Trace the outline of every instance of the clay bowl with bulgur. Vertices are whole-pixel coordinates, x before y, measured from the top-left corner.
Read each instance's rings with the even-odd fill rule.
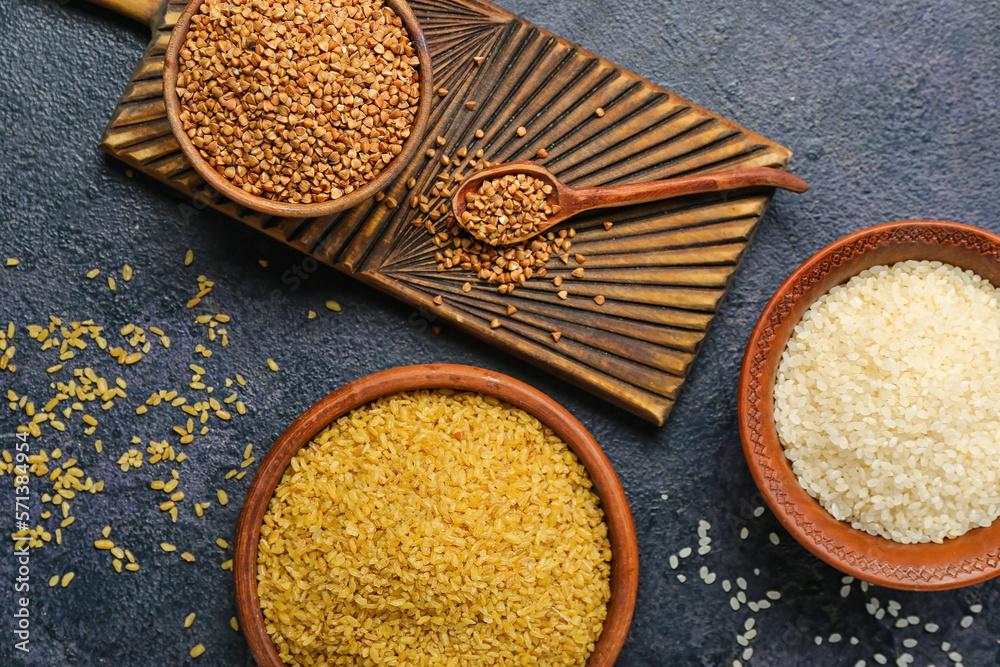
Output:
[[[192,0],[176,23],[166,52],[164,70],[164,96],[170,128],[188,162],[211,187],[238,204],[268,215],[298,218],[331,215],[370,200],[396,178],[417,152],[428,122],[432,99],[431,60],[424,36],[414,14],[404,0]]]
[[[773,512],[792,536],[816,556],[845,573],[877,585],[906,590],[941,590],[974,584],[1000,575],[1000,411],[1000,235],[954,222],[916,220],[879,225],[842,238],[809,258],[782,284],[763,311],[748,343],[738,387],[739,426],[744,452],[756,484]]]
[[[493,371],[458,365],[421,365],[386,370],[346,385],[308,409],[273,444],[254,477],[241,510],[234,547],[234,581],[239,619],[253,655],[262,667],[329,664],[582,665],[612,666],[626,638],[634,609],[638,580],[638,546],[629,504],[614,469],[593,437],[567,410],[536,389]]]

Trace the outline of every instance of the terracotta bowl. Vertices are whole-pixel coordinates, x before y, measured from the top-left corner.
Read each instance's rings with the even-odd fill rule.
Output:
[[[458,365],[421,365],[391,369],[362,378],[343,387],[319,401],[292,423],[273,445],[257,470],[244,501],[238,523],[234,547],[234,582],[239,621],[255,658],[261,667],[282,667],[276,648],[266,631],[256,586],[257,550],[261,524],[271,497],[292,456],[328,425],[341,416],[380,397],[403,391],[446,388],[476,392],[497,397],[530,413],[555,431],[577,455],[588,471],[605,513],[613,555],[611,563],[611,596],[603,631],[587,664],[591,667],[609,667],[613,665],[626,637],[633,613],[638,583],[638,547],[634,525],[627,498],[611,464],[593,437],[568,411],[543,393],[515,379],[484,369]]]
[[[191,0],[174,26],[165,56],[163,90],[169,124],[182,152],[201,177],[216,190],[238,204],[262,213],[282,217],[301,218],[331,215],[358,205],[370,199],[390,184],[417,153],[427,126],[431,110],[433,95],[432,70],[430,54],[421,28],[413,12],[404,0],[384,0],[401,19],[417,52],[419,63],[420,93],[419,104],[410,135],[404,143],[401,151],[382,171],[375,179],[353,192],[335,200],[306,204],[280,202],[251,194],[236,186],[213,168],[200,154],[181,127],[179,98],[176,93],[176,83],[179,71],[179,52],[185,41],[191,19],[203,0]]]
[[[858,530],[832,516],[800,486],[779,442],[773,415],[773,393],[778,362],[794,328],[813,301],[867,268],[907,260],[939,260],[976,273],[1000,286],[1000,236],[969,226],[950,222],[921,220],[889,223],[867,229],[841,239],[810,258],[782,284],[764,310],[750,338],[742,368],[738,395],[739,425],[744,452],[755,481],[765,499],[785,528],[808,550],[837,569],[865,581],[892,588],[910,590],[937,590],[972,585],[1000,574],[1000,521],[939,544],[902,544]]]

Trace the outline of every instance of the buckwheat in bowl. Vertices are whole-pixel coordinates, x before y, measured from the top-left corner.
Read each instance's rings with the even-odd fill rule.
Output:
[[[1000,574],[1000,417],[1000,260],[1000,237],[970,226],[938,221],[910,221],[869,228],[832,244],[802,265],[779,289],[762,314],[748,345],[740,381],[739,416],[745,454],[759,489],[789,532],[813,553],[847,573],[880,585],[908,589],[944,589],[975,583]]]
[[[253,482],[240,519],[235,557],[238,608],[253,652],[261,665],[420,664],[426,661],[460,665],[520,664],[611,665],[621,646],[631,618],[637,579],[637,546],[627,502],[609,463],[588,433],[558,405],[524,384],[488,371],[458,366],[422,366],[385,371],[347,386],[307,411],[275,444]]]
[[[174,27],[165,59],[164,96],[172,131],[190,164],[217,191],[239,204],[274,216],[305,217],[331,214],[368,200],[391,182],[417,150],[429,113],[431,89],[430,55],[416,19],[404,0],[192,0]]]

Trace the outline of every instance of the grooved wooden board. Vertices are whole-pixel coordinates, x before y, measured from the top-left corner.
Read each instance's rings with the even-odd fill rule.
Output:
[[[271,217],[237,206],[209,188],[189,165],[170,132],[162,95],[163,60],[171,30],[185,4],[168,1],[152,21],[153,37],[118,104],[100,144],[102,149],[187,195],[202,197],[221,211],[417,307],[432,309],[440,319],[552,372],[652,422],[662,424],[672,406],[743,253],[773,193],[768,189],[695,196],[579,216],[571,222],[577,231],[571,252],[586,255],[584,278],[570,276],[577,263],[550,259],[546,279],[534,278],[507,296],[458,268],[439,273],[430,234],[410,223],[421,213],[405,204],[413,194],[428,194],[442,167],[438,161],[418,157],[385,192],[387,197],[334,216],[302,220]],[[460,147],[482,150],[492,162],[532,159],[541,147],[548,152],[541,162],[572,187],[618,184],[754,166],[785,167],[791,154],[787,149],[711,113],[489,3],[476,0],[416,0],[410,3],[423,27],[432,56],[435,86],[449,89],[447,97],[437,97],[424,147],[453,156]],[[389,196],[402,203],[397,209],[385,206]],[[469,280],[475,287],[466,294],[460,287]],[[438,293],[445,298],[441,307],[431,302]],[[506,316],[508,303],[518,308],[514,316]],[[601,307],[592,299],[599,294],[607,299]],[[474,111],[463,106],[469,99],[477,102]],[[522,138],[515,133],[520,125],[528,130]],[[570,293],[565,301],[556,295],[562,289]],[[494,317],[503,325],[490,329]],[[551,281],[562,275],[561,288]]]

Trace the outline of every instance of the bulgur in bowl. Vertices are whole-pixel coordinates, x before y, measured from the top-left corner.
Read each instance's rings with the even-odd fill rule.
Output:
[[[938,590],[970,585],[1000,575],[1000,525],[992,495],[1000,492],[991,461],[1000,454],[1000,441],[965,428],[959,395],[987,421],[995,418],[977,404],[997,400],[1000,387],[979,387],[998,367],[995,351],[970,359],[968,339],[980,347],[998,336],[1000,317],[996,287],[1000,286],[1000,236],[972,226],[943,221],[915,220],[878,225],[838,240],[802,264],[779,288],[762,313],[748,343],[739,382],[738,417],[744,453],[757,486],[785,529],[813,554],[847,574],[878,585],[905,590]],[[969,312],[985,313],[985,320],[965,322]],[[962,365],[950,364],[952,357],[965,359]]]
[[[329,395],[300,416],[273,445],[254,478],[241,511],[234,548],[234,575],[239,619],[254,656],[263,667],[305,664],[411,664],[456,658],[458,665],[517,664],[520,658],[551,665],[612,665],[621,648],[633,614],[638,578],[637,541],[628,502],[611,465],[592,436],[565,409],[534,388],[492,371],[458,365],[426,365],[392,369],[360,379]]]

